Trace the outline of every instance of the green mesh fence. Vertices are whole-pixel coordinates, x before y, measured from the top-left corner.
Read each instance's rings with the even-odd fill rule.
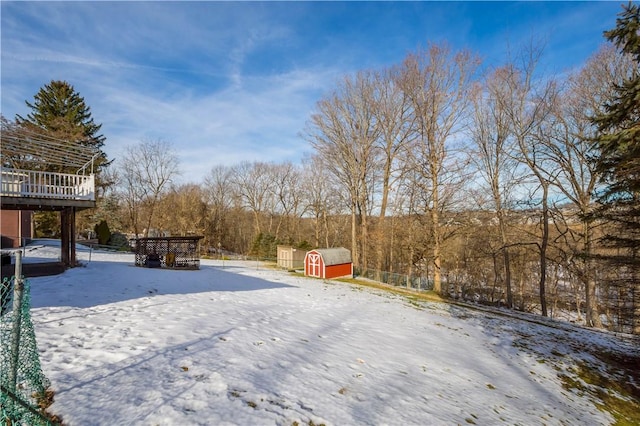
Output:
[[[1,309],[0,324],[0,391],[0,425],[27,425],[31,426],[55,424],[44,416],[38,402],[45,400],[45,392],[49,384],[41,369],[33,324],[30,315],[30,286],[27,280],[20,282],[13,277],[9,280],[4,278],[0,286],[1,291],[0,298]],[[19,288],[23,284],[22,302],[18,309],[14,309],[14,302],[18,297],[14,291],[14,287]]]

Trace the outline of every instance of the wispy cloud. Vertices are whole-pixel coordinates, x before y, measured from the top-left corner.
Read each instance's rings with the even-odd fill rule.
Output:
[[[533,34],[550,38],[547,56],[559,69],[579,65],[601,40],[602,30],[613,24],[620,5],[610,3],[500,2],[188,2],[1,2],[2,113],[10,118],[28,113],[24,100],[31,100],[40,87],[52,80],[68,80],[84,98],[107,139],[105,149],[110,157],[119,158],[125,146],[146,139],[162,139],[173,143],[182,158],[185,181],[200,181],[215,164],[233,164],[244,160],[297,161],[309,147],[300,134],[321,95],[330,91],[341,76],[358,70],[389,66],[400,61],[407,53],[430,41],[447,41],[455,48],[472,48],[490,63],[504,60],[507,38],[515,46]]]
[[[216,164],[233,164],[243,160],[256,161],[298,161],[308,148],[299,135],[324,87],[336,78],[336,72],[329,70],[315,72],[305,71],[265,78],[253,77],[245,81],[244,86],[230,86],[225,89],[206,96],[195,96],[191,94],[178,94],[170,99],[160,100],[150,94],[105,90],[104,97],[93,111],[102,117],[105,132],[123,135],[119,138],[110,140],[110,152],[114,158],[121,154],[125,146],[143,139],[161,139],[169,141],[176,147],[181,157],[186,180],[199,180]],[[127,111],[126,120],[118,111]]]

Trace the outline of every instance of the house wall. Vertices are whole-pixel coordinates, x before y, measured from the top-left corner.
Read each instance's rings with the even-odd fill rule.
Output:
[[[0,244],[2,248],[14,248],[19,247],[32,237],[31,230],[31,221],[32,211],[6,210],[0,210],[0,231],[1,239]]]

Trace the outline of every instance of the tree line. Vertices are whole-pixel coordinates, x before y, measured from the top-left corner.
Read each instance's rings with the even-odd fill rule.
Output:
[[[104,167],[99,208],[83,217],[77,229],[87,229],[104,220],[112,229],[140,236],[159,231],[175,235],[203,234],[203,249],[275,257],[276,244],[291,244],[302,248],[348,246],[358,271],[385,271],[426,278],[434,291],[448,296],[553,316],[565,315],[588,326],[640,333],[640,280],[638,276],[638,146],[640,45],[637,32],[639,18],[638,5],[628,4],[619,16],[616,28],[606,33],[608,41],[578,69],[562,74],[547,74],[540,67],[544,49],[533,44],[523,47],[498,66],[484,66],[474,53],[435,43],[407,55],[402,62],[383,69],[361,71],[344,77],[317,105],[302,134],[313,149],[300,164],[255,162],[215,166],[201,183],[173,184],[181,169],[173,145],[164,141],[143,141],[130,147],[113,167]]]

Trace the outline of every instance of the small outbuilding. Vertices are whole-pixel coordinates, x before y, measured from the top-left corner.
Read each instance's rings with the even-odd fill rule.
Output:
[[[325,248],[323,249],[317,249],[307,252],[304,261],[304,268],[306,276],[328,279],[342,277],[353,277],[353,267],[350,250],[343,248]]]
[[[302,249],[297,249],[293,247],[289,246],[277,246],[277,263],[278,267],[289,270],[300,269],[304,268],[304,262],[306,251]]]
[[[143,267],[154,268],[187,269],[199,269],[200,262],[199,255],[199,240],[203,238],[202,236],[186,236],[182,237],[167,237],[141,238],[135,239],[135,265]]]

